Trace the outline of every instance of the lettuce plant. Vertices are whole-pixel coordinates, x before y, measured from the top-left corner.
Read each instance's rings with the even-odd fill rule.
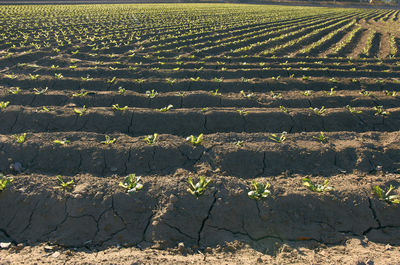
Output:
[[[125,177],[124,181],[119,183],[119,186],[125,189],[127,193],[133,193],[143,188],[143,184],[140,183],[141,177],[134,174],[130,174],[126,177]]]
[[[112,138],[108,135],[105,135],[105,140],[100,142],[103,144],[111,144],[115,143],[117,139],[116,138],[110,139]]]
[[[200,134],[200,135],[196,137],[192,135],[186,138],[186,140],[190,142],[192,145],[197,146],[201,144],[203,140],[203,134]]]
[[[155,133],[152,135],[146,136],[144,139],[145,142],[150,145],[155,143],[158,139],[158,135],[159,134]]]
[[[0,101],[0,110],[2,110],[6,108],[10,103],[9,101],[3,102],[5,101]]]
[[[113,110],[118,111],[124,111],[128,109],[128,106],[120,107],[119,104],[113,104],[112,107]]]
[[[390,195],[390,194],[394,189],[394,188],[391,184],[389,188],[387,191],[386,191],[378,186],[373,186],[373,191],[374,189],[375,194],[379,199],[384,201],[388,203],[389,204],[399,204],[400,202],[399,197],[400,199],[400,196],[398,195]]]
[[[385,116],[390,115],[390,112],[385,110],[384,110],[383,106],[376,106],[372,109],[376,111],[375,115],[377,116],[378,115]]]
[[[76,93],[72,94],[72,97],[83,97],[87,95],[88,93],[89,92],[84,89],[81,89],[79,93]]]
[[[310,190],[314,192],[317,192],[332,191],[334,187],[328,186],[329,181],[327,180],[324,181],[324,184],[316,184],[312,182],[310,178],[303,178],[302,181],[303,185],[309,189]]]
[[[17,143],[24,143],[26,139],[26,133],[21,134],[23,135],[18,135],[14,134],[15,139],[16,137]]]
[[[164,107],[158,110],[161,112],[166,112],[172,109],[174,107],[172,106],[174,105],[170,104],[166,107]]]
[[[55,144],[64,145],[66,145],[70,143],[70,141],[65,138],[61,139],[63,140],[57,140],[57,139],[53,141]]]
[[[259,183],[255,180],[252,180],[251,188],[254,189],[248,192],[248,197],[252,199],[259,200],[264,199],[271,195],[271,191],[268,189],[271,187],[270,183],[267,182],[265,185],[261,183]]]
[[[203,195],[207,187],[212,181],[212,179],[210,179],[206,180],[204,176],[200,176],[200,181],[195,184],[193,182],[192,177],[189,176],[188,180],[189,188],[186,190],[197,198],[202,195]]]
[[[5,177],[1,172],[0,175],[0,192],[2,191],[9,185],[14,181],[14,179],[10,177]]]
[[[321,131],[319,135],[317,136],[313,136],[313,138],[319,140],[321,142],[326,142],[328,141],[328,137],[326,137],[322,131]]]
[[[73,179],[69,181],[65,182],[62,176],[60,175],[59,175],[56,177],[59,182],[59,185],[61,189],[66,190],[70,190],[72,189],[74,184],[74,180]]]
[[[83,116],[85,114],[86,110],[87,110],[85,105],[81,108],[74,108],[74,113],[80,115],[78,116]]]
[[[277,143],[283,143],[286,139],[287,132],[284,131],[284,133],[283,131],[279,137],[277,134],[272,134],[270,137],[269,135],[269,139],[270,139]]]

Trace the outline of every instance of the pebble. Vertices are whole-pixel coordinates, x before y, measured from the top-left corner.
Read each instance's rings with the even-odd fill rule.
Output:
[[[58,258],[60,256],[60,252],[58,251],[54,252],[51,256],[51,257],[56,258]]]
[[[0,248],[3,249],[7,249],[11,246],[11,242],[0,242]]]

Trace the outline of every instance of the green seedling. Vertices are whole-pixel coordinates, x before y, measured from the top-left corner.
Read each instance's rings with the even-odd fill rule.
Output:
[[[302,78],[302,80],[309,80],[310,78],[310,76],[307,76],[303,75]]]
[[[1,172],[0,174],[0,192],[1,192],[9,185],[14,181],[14,179],[10,177],[4,177],[4,176]]]
[[[87,109],[86,109],[85,105],[81,108],[74,108],[74,113],[80,115],[78,116],[83,116],[85,113]]]
[[[280,93],[275,93],[272,91],[271,90],[270,94],[273,99],[282,99],[282,94]]]
[[[61,175],[58,175],[57,178],[58,182],[59,180],[59,185],[61,189],[66,190],[70,190],[72,189],[74,184],[74,180],[71,180],[67,182],[64,181]]]
[[[235,110],[242,116],[246,116],[248,113],[248,111],[244,110]]]
[[[203,134],[201,134],[197,137],[196,137],[192,135],[186,138],[186,140],[190,142],[192,145],[197,146],[201,144],[203,140]]]
[[[200,77],[196,77],[196,78],[191,77],[190,80],[194,82],[198,82],[200,79]]]
[[[390,115],[390,112],[383,109],[383,106],[376,106],[372,109],[376,111],[375,115],[377,116],[378,115],[385,116]]]
[[[310,90],[306,90],[308,91],[304,91],[302,94],[306,96],[310,96],[312,93],[312,91]]]
[[[116,82],[116,77],[114,77],[112,78],[107,80],[107,83],[112,84]]]
[[[349,105],[346,105],[346,108],[350,113],[355,114],[360,114],[364,111],[358,110],[357,110]]]
[[[390,195],[390,194],[394,188],[391,184],[389,188],[387,191],[386,191],[378,186],[373,186],[373,191],[374,189],[375,194],[379,199],[384,201],[388,203],[389,204],[399,204],[400,202],[399,197],[400,199],[400,196],[398,195]]]
[[[156,143],[156,142],[158,139],[158,135],[159,134],[155,133],[152,135],[146,136],[144,139],[145,142],[150,145]]]
[[[309,107],[310,111],[311,110],[316,114],[321,116],[325,114],[326,110],[324,106],[323,106],[319,109],[320,108],[315,108]]]
[[[235,145],[241,147],[243,146],[244,142],[245,141],[240,141],[240,140],[236,142],[235,141]]]
[[[322,131],[321,131],[319,135],[317,136],[313,136],[313,138],[319,140],[320,142],[324,142],[324,143],[328,141],[328,137],[326,137]]]
[[[100,142],[103,144],[111,144],[115,143],[117,139],[115,138],[111,139],[111,137],[107,135],[105,135],[105,140]]]
[[[207,107],[205,107],[200,110],[203,112],[205,112],[209,110],[209,108]]]
[[[65,138],[61,139],[63,140],[57,140],[57,139],[53,141],[55,144],[64,145],[66,145],[70,143],[70,141]]]
[[[250,98],[254,96],[254,93],[250,93],[252,92],[246,94],[242,89],[240,92],[240,96],[241,95],[246,98]]]
[[[185,92],[180,91],[175,94],[180,97],[184,97],[186,94],[186,92]]]
[[[397,92],[395,91],[391,91],[385,90],[384,93],[388,96],[396,97],[397,96]]]
[[[16,88],[11,88],[7,91],[11,94],[15,94],[13,95],[19,94],[20,90],[21,91],[19,87],[14,87]]]
[[[113,104],[112,107],[113,110],[118,111],[124,111],[128,109],[128,106],[120,107],[119,108],[119,104]]]
[[[153,89],[154,90],[148,91],[146,91],[146,95],[150,98],[155,98],[158,94],[158,92]]]
[[[143,184],[140,183],[141,177],[134,174],[130,174],[126,177],[125,177],[124,181],[119,183],[119,186],[125,189],[127,193],[133,193],[143,188]]]
[[[204,176],[200,176],[200,181],[195,184],[193,182],[192,177],[189,176],[188,180],[189,188],[186,190],[197,198],[204,194],[205,191],[207,187],[212,181],[212,179],[210,179],[206,180]]]
[[[0,110],[2,110],[6,108],[10,103],[9,101],[3,102],[5,101],[0,101]]]
[[[29,74],[30,79],[33,80],[37,80],[38,79],[40,75],[38,74],[35,75]]]
[[[365,96],[371,96],[372,94],[372,92],[370,92],[364,89],[363,88],[360,92],[360,94],[364,95]]]
[[[270,137],[269,135],[269,139],[270,139],[277,143],[283,143],[286,139],[287,132],[284,131],[284,133],[283,131],[279,137],[277,134],[272,134]]]
[[[79,93],[75,93],[71,96],[76,97],[83,97],[87,95],[88,93],[89,92],[84,89],[81,89]]]
[[[55,74],[55,78],[60,80],[61,79],[64,77],[61,73],[55,73],[54,76]]]
[[[172,106],[174,105],[170,104],[166,107],[164,107],[158,110],[161,112],[166,112],[172,109],[174,107]]]
[[[15,139],[16,137],[17,143],[24,143],[26,139],[26,133],[25,133],[21,135],[18,135],[14,134]]]
[[[94,79],[90,77],[90,75],[85,76],[87,77],[81,77],[81,80],[84,81],[90,81]]]
[[[281,105],[279,106],[281,107],[279,107],[282,112],[287,113],[289,112],[287,108]]]
[[[35,88],[33,90],[35,95],[39,95],[44,94],[48,91],[48,87],[43,88],[45,89],[41,89]]]
[[[123,95],[125,95],[126,91],[126,89],[122,87],[119,87],[118,90],[118,94]]]
[[[271,191],[268,189],[271,187],[270,183],[267,182],[265,185],[261,183],[259,183],[255,180],[252,180],[252,182],[251,187],[254,189],[248,192],[248,197],[251,199],[259,200],[264,199],[270,196],[271,195]]]
[[[47,107],[43,106],[42,105],[42,110],[41,108],[40,112],[49,112],[50,111]]]
[[[327,180],[324,181],[324,184],[316,184],[312,182],[310,178],[303,178],[302,181],[303,185],[309,189],[310,190],[314,192],[317,192],[332,191],[334,187],[328,186],[329,181]]]
[[[216,96],[218,96],[223,95],[217,91],[219,91],[219,89],[218,89],[215,90],[210,92],[212,94],[210,95]]]
[[[326,93],[328,96],[332,96],[337,93],[336,92],[334,89],[336,88],[332,87],[329,92],[326,92]]]

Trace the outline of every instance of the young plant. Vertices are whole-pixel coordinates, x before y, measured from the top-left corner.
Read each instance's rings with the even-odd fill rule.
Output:
[[[246,116],[248,113],[248,111],[244,110],[240,110],[240,109],[236,111],[242,116]]]
[[[4,176],[1,172],[0,174],[0,192],[1,192],[9,185],[14,181],[14,179],[10,177],[4,177]]]
[[[212,181],[212,179],[210,179],[206,180],[204,176],[200,176],[200,181],[195,184],[193,182],[192,177],[189,176],[188,180],[189,188],[186,190],[197,198],[202,195],[203,195],[207,187]]]
[[[325,114],[326,110],[324,106],[323,106],[319,109],[320,108],[315,108],[309,107],[310,111],[311,110],[316,114],[321,116]]]
[[[113,110],[118,111],[124,111],[128,109],[128,106],[120,107],[119,108],[119,104],[113,104],[112,107]]]
[[[324,142],[324,143],[328,141],[328,137],[326,137],[322,131],[321,131],[319,135],[317,136],[313,136],[313,138],[319,140],[320,142]]]
[[[155,133],[152,135],[146,136],[144,139],[145,142],[150,145],[155,143],[156,142],[158,138],[158,135],[159,134]]]
[[[35,75],[29,74],[30,79],[33,80],[37,80],[38,79],[40,75],[38,74]]]
[[[244,97],[249,99],[254,96],[254,93],[250,93],[252,92],[246,94],[243,89],[242,91],[241,89],[240,94],[241,95]]]
[[[3,102],[5,101],[0,101],[0,110],[2,110],[6,108],[10,103],[9,101]]]
[[[282,94],[280,93],[275,93],[272,91],[270,91],[270,94],[273,99],[282,99]]]
[[[312,182],[310,178],[303,178],[302,181],[303,185],[309,189],[310,190],[314,192],[317,192],[332,191],[334,187],[328,186],[329,181],[327,180],[324,181],[324,184],[316,184]]]
[[[370,92],[364,89],[363,88],[360,92],[360,94],[364,95],[365,96],[371,96],[372,94],[372,92]]]
[[[55,73],[54,76],[55,74],[55,78],[61,80],[64,76],[60,73]]]
[[[41,89],[35,88],[33,90],[35,95],[39,95],[44,94],[48,91],[48,87],[43,88],[45,89]]]
[[[388,203],[389,204],[399,204],[400,202],[399,197],[400,199],[400,196],[398,195],[390,195],[390,194],[394,188],[391,184],[389,188],[387,191],[386,191],[378,186],[373,186],[373,189],[376,195],[379,199],[384,201]]]
[[[57,139],[53,141],[55,144],[64,145],[66,145],[70,143],[70,141],[65,138],[61,139],[63,140],[57,140]]]
[[[88,93],[85,89],[81,89],[79,93],[75,93],[71,96],[76,97],[83,97],[87,95]]]
[[[270,196],[271,195],[271,191],[268,189],[271,187],[270,183],[267,182],[265,185],[261,183],[259,183],[255,180],[252,180],[252,182],[251,187],[254,189],[248,192],[248,197],[251,199],[259,200],[264,199]]]
[[[112,78],[107,80],[107,83],[112,84],[114,84],[116,81],[116,77],[114,77]]]
[[[14,134],[15,139],[16,137],[17,143],[24,143],[26,139],[26,133],[25,133],[21,135],[18,135]]]
[[[74,184],[74,180],[73,179],[67,182],[64,181],[61,175],[58,175],[57,178],[58,182],[59,180],[59,185],[61,189],[66,190],[70,190],[72,189]]]
[[[103,144],[111,144],[115,143],[117,139],[115,138],[111,139],[111,137],[107,135],[105,135],[105,140],[100,142]]]
[[[7,91],[11,94],[15,94],[13,95],[20,94],[18,93],[22,90],[18,87],[14,87],[16,88],[11,88]]]
[[[279,106],[281,107],[279,107],[282,112],[287,113],[289,112],[287,108],[281,105]]]
[[[357,110],[349,105],[346,105],[346,110],[347,108],[349,112],[353,114],[361,114],[362,112],[361,110]]]
[[[126,89],[122,87],[119,87],[118,90],[118,94],[123,95],[125,95],[126,91]]]
[[[330,92],[326,92],[326,93],[328,96],[332,96],[337,93],[336,92],[334,89],[336,88],[332,87],[330,90]]]
[[[172,106],[174,105],[170,104],[166,107],[164,107],[158,110],[161,112],[166,112],[172,109],[174,107]]]
[[[383,109],[383,106],[376,106],[372,109],[376,111],[375,115],[377,116],[378,115],[385,116],[390,115],[390,112]]]
[[[235,142],[235,145],[241,147],[243,146],[244,142],[244,141],[237,140],[239,141]]]
[[[279,137],[277,134],[272,134],[270,137],[269,135],[269,139],[270,139],[277,143],[283,143],[286,139],[287,132],[284,131],[284,133],[283,131]]]
[[[141,177],[134,174],[130,174],[126,177],[125,177],[124,181],[119,183],[119,186],[125,189],[127,193],[133,193],[143,188],[143,184],[140,183]]]
[[[201,144],[203,140],[203,134],[201,134],[197,137],[196,137],[192,135],[186,138],[186,140],[190,142],[192,145],[197,146]]]
[[[80,115],[78,116],[83,116],[85,113],[87,109],[86,109],[85,105],[81,108],[74,108],[74,113]]]
[[[219,91],[219,89],[218,89],[215,90],[210,92],[212,94],[210,95],[216,96],[218,96],[223,95],[217,91]]]
[[[384,93],[388,96],[396,97],[397,96],[397,92],[396,91],[392,91],[384,90]]]
[[[310,96],[312,93],[312,91],[310,90],[306,90],[308,91],[304,91],[302,94],[306,96]]]
[[[154,90],[148,91],[146,91],[146,95],[150,98],[155,98],[158,94],[158,92],[153,89]]]

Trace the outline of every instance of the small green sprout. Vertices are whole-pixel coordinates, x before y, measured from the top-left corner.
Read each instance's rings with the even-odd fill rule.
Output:
[[[60,73],[55,73],[54,76],[55,74],[55,78],[61,80],[64,76]]]
[[[360,114],[364,111],[358,110],[357,110],[349,105],[346,105],[346,108],[350,113],[355,114]]]
[[[35,95],[39,95],[44,94],[48,91],[48,87],[43,88],[45,89],[41,89],[35,88],[33,90]]]
[[[200,181],[195,184],[193,182],[192,177],[189,176],[188,180],[189,188],[186,190],[197,198],[202,195],[203,195],[207,187],[212,181],[212,179],[210,179],[206,180],[204,176],[200,176]]]
[[[70,141],[65,138],[61,139],[63,140],[57,140],[57,139],[53,141],[55,144],[64,145],[66,145],[70,143]]]
[[[240,94],[241,95],[246,98],[250,98],[254,96],[254,93],[250,93],[252,92],[246,94],[243,89],[242,91],[241,89]]]
[[[158,94],[158,92],[153,89],[154,90],[148,91],[146,91],[146,95],[150,98],[155,98]]]
[[[42,105],[42,110],[41,108],[40,112],[49,112],[50,111],[47,107],[43,106]]]
[[[209,92],[212,93],[210,94],[214,96],[218,96],[222,95],[219,91],[219,89],[217,89],[216,90]]]
[[[90,81],[94,79],[90,77],[90,75],[85,76],[87,77],[81,77],[81,80],[84,81]]]
[[[322,131],[321,131],[319,135],[317,136],[313,136],[313,138],[319,140],[321,142],[326,142],[328,141],[328,137],[326,137]]]
[[[400,204],[399,195],[390,195],[391,191],[395,189],[394,188],[391,184],[389,188],[387,191],[386,191],[381,188],[378,186],[373,186],[373,189],[376,195],[379,199],[384,201],[388,203],[389,204]]]
[[[16,137],[17,143],[24,143],[26,139],[26,133],[25,133],[21,135],[18,135],[14,134],[15,139]]]
[[[365,96],[371,96],[372,94],[372,92],[370,92],[364,89],[361,89],[360,94],[361,94]]]
[[[10,103],[9,101],[3,102],[5,101],[0,101],[0,110],[2,110],[6,108]]]
[[[246,116],[248,113],[248,111],[244,110],[239,110],[241,109],[237,110],[236,111],[242,116]]]
[[[4,176],[1,172],[0,174],[0,192],[1,192],[9,185],[14,181],[14,179],[10,177],[4,177]]]
[[[185,92],[180,91],[175,94],[180,97],[184,97],[186,94],[186,92]]]
[[[85,113],[87,109],[86,109],[85,105],[81,108],[74,108],[74,113],[80,115],[78,116],[83,116]]]
[[[203,112],[205,112],[209,110],[209,108],[207,107],[205,107],[200,110]]]
[[[303,75],[302,78],[304,80],[309,80],[310,78],[310,76],[307,76]]]
[[[282,112],[287,113],[289,112],[287,108],[282,105],[279,106],[281,107],[279,107]]]
[[[113,104],[112,107],[113,110],[118,111],[124,111],[128,109],[128,106],[120,107],[119,104]]]
[[[203,134],[201,134],[197,137],[196,137],[192,135],[186,138],[186,140],[190,142],[192,145],[197,146],[201,144],[203,140]]]
[[[174,105],[170,104],[166,107],[164,107],[158,110],[161,112],[166,112],[172,109],[174,107],[172,106]]]
[[[319,184],[316,184],[312,182],[310,178],[303,178],[302,181],[303,185],[309,189],[310,190],[314,192],[317,192],[332,191],[334,187],[328,186],[329,181],[327,180],[325,180],[323,185]]]
[[[81,89],[79,93],[75,93],[71,96],[76,97],[83,97],[87,95],[88,93],[89,92],[84,89]]]
[[[251,199],[259,200],[264,199],[270,196],[271,195],[271,191],[268,189],[271,187],[270,183],[267,182],[265,185],[261,183],[259,183],[255,180],[252,180],[252,182],[251,187],[254,189],[248,192],[248,197]]]
[[[62,176],[58,174],[57,179],[59,181],[59,185],[61,189],[66,190],[70,190],[72,189],[74,184],[74,180],[73,179],[67,182],[64,181]]]
[[[119,87],[118,90],[118,94],[123,95],[125,95],[126,91],[126,89],[122,87]]]
[[[133,193],[143,188],[143,184],[139,183],[141,179],[141,177],[134,174],[130,174],[126,177],[125,177],[124,181],[119,183],[119,186],[125,189],[127,193]]]
[[[236,142],[235,141],[235,145],[241,147],[243,146],[244,142],[245,141],[240,141],[240,140]]]
[[[390,115],[390,112],[389,111],[385,111],[383,108],[383,106],[376,106],[372,109],[376,111],[375,115],[379,115],[384,116]]]
[[[38,74],[35,75],[29,74],[30,79],[33,80],[37,80],[38,79],[40,75]]]
[[[279,137],[277,134],[272,134],[270,137],[269,135],[269,139],[270,139],[277,143],[283,143],[286,139],[287,132],[285,130],[284,133],[283,131]]]
[[[384,93],[388,96],[396,97],[397,96],[397,92],[396,91],[392,91],[384,90]]]
[[[302,93],[302,94],[306,96],[310,96],[312,93],[312,91],[311,90],[307,90]]]
[[[325,114],[326,110],[324,106],[323,106],[319,109],[320,108],[315,108],[309,107],[310,111],[311,110],[316,114],[321,116]]]
[[[112,78],[107,80],[107,83],[112,84],[116,82],[116,77],[115,76]]]
[[[11,88],[7,91],[11,94],[17,95],[15,94],[17,94],[22,90],[18,87],[14,87],[16,88]]]
[[[100,142],[103,144],[111,144],[115,143],[117,139],[115,138],[111,139],[111,137],[107,135],[105,135],[105,140]]]
[[[275,93],[272,91],[270,91],[270,94],[273,99],[282,99],[282,94],[280,93]]]
[[[330,90],[330,92],[325,92],[328,96],[332,96],[337,93],[336,92],[334,89],[336,88],[332,87]]]
[[[155,133],[152,135],[146,136],[144,139],[145,142],[150,145],[155,143],[156,142],[158,138],[158,135],[159,134]]]

